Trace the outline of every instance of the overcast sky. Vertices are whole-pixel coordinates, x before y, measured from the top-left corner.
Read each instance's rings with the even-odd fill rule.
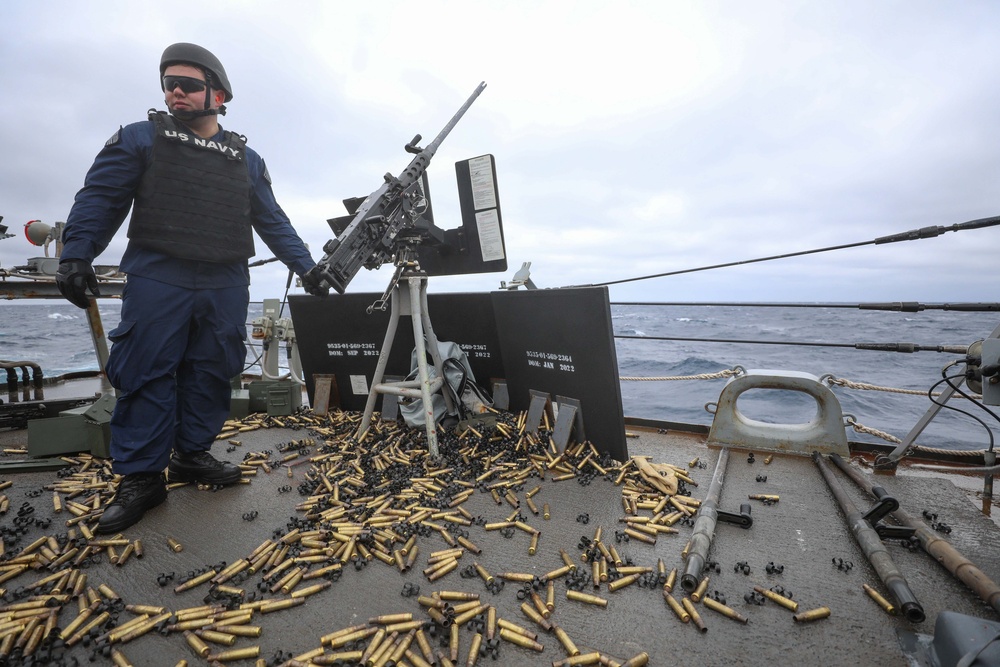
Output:
[[[344,213],[340,199],[371,193],[387,171],[398,175],[411,158],[401,148],[415,133],[433,137],[482,80],[489,86],[440,148],[429,170],[437,223],[446,228],[460,224],[453,163],[488,152],[495,155],[509,268],[505,273],[431,280],[431,292],[494,289],[527,260],[539,287],[593,283],[857,242],[931,225],[948,225],[1000,214],[1000,39],[999,2],[572,2],[527,1],[229,2],[32,2],[9,0],[0,4],[0,214],[16,237],[0,241],[0,266],[10,268],[39,253],[20,234],[26,220],[64,221],[94,157],[118,126],[144,119],[147,108],[164,106],[157,79],[160,53],[170,42],[192,41],[211,49],[227,68],[235,97],[222,124],[245,135],[267,162],[279,202],[317,259],[332,233],[324,220]],[[612,286],[612,300],[917,301],[994,301],[1000,226],[936,237]],[[275,264],[252,272],[254,299],[282,295],[287,272]],[[359,272],[348,291],[382,291],[390,273]],[[98,262],[118,263],[126,242],[124,228]],[[258,240],[258,259],[272,256]]]

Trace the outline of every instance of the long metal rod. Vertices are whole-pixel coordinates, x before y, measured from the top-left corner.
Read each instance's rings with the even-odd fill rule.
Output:
[[[948,231],[962,231],[1000,225],[1000,215],[947,226],[929,226],[871,240],[783,254],[747,260],[736,261],[688,269],[678,270],[643,276],[583,285],[575,285],[571,287],[607,286],[656,278],[748,264],[807,255],[875,244],[876,245],[936,237]]]
[[[704,338],[624,335],[618,334],[613,337],[619,339],[658,340],[723,343],[802,346],[847,348],[872,351],[909,353],[927,351],[942,353],[961,354],[967,354],[967,346],[950,346],[946,345],[926,346],[910,343],[829,343],[791,341],[780,341]]]
[[[1000,612],[1000,587],[973,563],[965,557],[946,540],[933,533],[920,521],[900,508],[890,514],[901,525],[913,528],[924,550],[936,561],[998,612]],[[830,454],[830,460],[858,486],[869,494],[874,496],[872,484],[846,462],[838,454]]]
[[[702,577],[708,553],[711,547],[718,516],[718,506],[729,456],[729,448],[723,448],[720,453],[715,471],[705,499],[700,505],[694,527],[684,573],[681,577],[681,585],[686,592],[693,592],[697,587]]]
[[[896,601],[898,607],[907,620],[914,623],[925,621],[924,610],[878,536],[874,528],[864,519],[862,514],[848,497],[819,453],[814,451],[812,458],[818,467],[823,478],[836,500],[858,545],[884,584]]]
[[[776,302],[621,302],[611,301],[610,306],[653,306],[684,307],[737,307],[770,308],[807,308],[842,309],[879,310],[897,312],[920,312],[926,310],[936,310],[970,312],[1000,312],[1000,302],[937,303],[899,302],[846,303],[814,302],[810,303]]]

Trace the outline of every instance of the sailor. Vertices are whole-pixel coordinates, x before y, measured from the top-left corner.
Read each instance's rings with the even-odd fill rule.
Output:
[[[113,344],[105,371],[119,394],[111,421],[111,453],[114,472],[123,476],[97,527],[99,533],[115,533],[139,521],[145,512],[166,500],[164,468],[170,481],[228,485],[240,481],[240,468],[212,457],[209,450],[230,411],[231,379],[243,371],[249,291],[248,258],[254,255],[253,229],[283,263],[300,276],[307,292],[324,296],[310,253],[275,200],[267,167],[242,136],[223,129],[217,120],[234,96],[225,69],[213,53],[195,44],[177,42],[164,50],[158,71],[168,113],[151,110],[147,120],[119,128],[96,157],[67,219],[56,281],[62,295],[84,309],[99,292],[92,262],[107,246],[132,208],[121,269],[127,274],[119,326],[108,334]]]

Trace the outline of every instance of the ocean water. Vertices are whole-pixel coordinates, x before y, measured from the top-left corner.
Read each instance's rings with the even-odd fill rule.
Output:
[[[819,376],[829,374],[852,381],[924,392],[918,396],[834,387],[844,412],[853,415],[858,422],[903,438],[931,404],[925,392],[942,379],[942,369],[963,355],[933,352],[902,353],[869,351],[840,347],[649,340],[649,336],[840,344],[910,342],[927,347],[942,345],[966,346],[989,335],[997,323],[997,314],[935,311],[904,313],[837,308],[757,308],[746,306],[611,306],[615,335],[637,336],[641,339],[615,339],[620,376],[685,376],[713,373],[739,365],[749,369],[795,370]],[[83,312],[61,300],[38,303],[7,303],[0,307],[0,359],[39,362],[47,376],[98,368]],[[704,405],[717,400],[726,379],[679,381],[621,381],[624,414],[633,416],[707,424],[712,420]],[[739,409],[750,418],[776,423],[808,422],[815,412],[815,401],[802,393],[773,390],[751,390],[740,396]],[[952,449],[983,448],[989,444],[987,429],[966,415],[942,409],[917,441],[921,444]],[[102,300],[100,310],[106,330],[111,330],[119,320],[120,302]],[[969,410],[995,428],[997,422],[987,413],[964,400],[952,399],[949,404]],[[849,438],[879,442],[874,436],[850,432]],[[252,304],[248,321],[261,312],[261,304]],[[947,371],[952,375],[964,369],[956,365]],[[247,355],[250,364],[259,350]]]

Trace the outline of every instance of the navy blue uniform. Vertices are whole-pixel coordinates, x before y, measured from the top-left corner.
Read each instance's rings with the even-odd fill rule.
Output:
[[[161,472],[166,466],[172,449],[185,454],[209,449],[229,413],[229,379],[241,372],[245,357],[245,327],[249,294],[249,270],[246,262],[222,263],[181,259],[129,243],[121,262],[121,270],[128,274],[119,326],[108,334],[113,343],[107,368],[108,378],[120,393],[112,420],[111,452],[116,473]],[[152,159],[155,126],[151,120],[122,127],[99,153],[74,201],[64,232],[61,260],[78,259],[91,262],[107,247],[132,207],[140,182]],[[249,176],[251,223],[260,238],[285,265],[301,276],[316,264],[275,200],[263,159],[248,146],[245,157]],[[223,141],[222,128],[211,140]]]

